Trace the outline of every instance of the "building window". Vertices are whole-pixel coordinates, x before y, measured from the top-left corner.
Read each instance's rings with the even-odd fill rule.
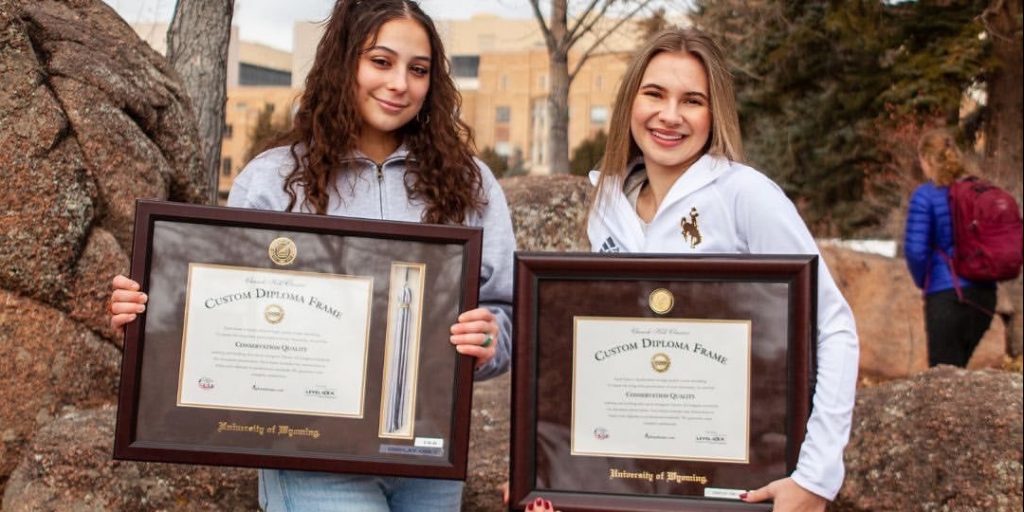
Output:
[[[603,75],[599,74],[597,74],[594,80],[594,84],[595,90],[600,91],[604,90],[603,89]]]
[[[477,78],[479,74],[479,65],[480,57],[476,55],[457,56],[451,57],[452,71],[452,75],[458,78]]]
[[[223,157],[222,160],[222,175],[226,177],[230,177],[232,173],[232,161],[230,157]]]
[[[542,74],[538,76],[538,86],[541,92],[542,91],[546,91],[547,89],[547,76],[546,74]]]
[[[233,136],[233,125],[229,123],[228,123],[224,125],[223,138],[226,139],[231,139]]]
[[[245,63],[239,63],[239,85],[246,86],[276,86],[291,87],[291,72]]]
[[[502,91],[506,91],[508,87],[508,79],[507,75],[501,75],[499,81],[499,90]]]
[[[496,109],[496,114],[495,119],[496,123],[501,124],[506,124],[510,122],[510,108],[507,106],[498,106]]]
[[[607,123],[608,119],[609,112],[607,107],[603,106],[593,106],[590,110],[590,123],[593,125],[603,125]]]

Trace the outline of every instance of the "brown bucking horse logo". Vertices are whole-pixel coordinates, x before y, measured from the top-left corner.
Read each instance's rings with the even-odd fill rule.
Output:
[[[691,207],[689,218],[683,217],[680,224],[682,229],[682,235],[685,241],[689,243],[691,248],[694,248],[701,243],[702,239],[698,224],[698,219],[699,213],[695,207]]]

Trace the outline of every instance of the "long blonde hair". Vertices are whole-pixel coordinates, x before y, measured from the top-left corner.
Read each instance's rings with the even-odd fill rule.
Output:
[[[940,186],[949,186],[962,176],[968,173],[968,166],[963,154],[957,145],[954,136],[948,129],[938,128],[925,132],[921,137],[918,144],[918,154],[920,159],[927,161],[934,171],[933,181]]]
[[[616,97],[615,105],[611,118],[606,152],[598,167],[601,172],[598,182],[595,205],[600,201],[609,178],[625,176],[629,163],[643,154],[631,135],[630,125],[632,105],[639,89],[645,71],[653,58],[660,53],[687,53],[700,61],[707,75],[710,98],[712,125],[709,139],[702,153],[723,156],[734,161],[742,162],[744,157],[732,78],[721,48],[708,34],[693,28],[671,28],[658,33],[646,45],[639,49],[627,68]]]

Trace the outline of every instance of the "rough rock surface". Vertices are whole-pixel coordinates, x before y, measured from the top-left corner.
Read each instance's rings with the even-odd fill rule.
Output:
[[[501,492],[498,488],[508,480],[510,431],[510,399],[511,377],[506,374],[497,378],[474,384],[474,390],[467,479],[463,495],[463,512],[490,512],[502,510]]]
[[[91,288],[74,282],[76,265],[95,227],[104,227],[125,250],[130,242],[135,198],[145,197],[197,202],[205,197],[195,120],[185,93],[165,60],[144,43],[116,13],[100,0],[3,0],[0,4],[0,143],[0,164],[6,180],[0,194],[3,221],[0,227],[0,287],[58,307],[73,299],[74,289]]]
[[[827,246],[820,248],[834,279],[854,312],[861,345],[860,368],[861,377],[878,380],[910,377],[927,369],[927,340],[924,329],[923,302],[920,292],[915,286],[902,259],[891,258],[834,247]],[[969,368],[999,367],[1002,363],[1005,350],[1005,329],[1002,321],[995,317],[991,326],[980,343],[969,364]]]
[[[18,462],[32,438],[64,406],[90,407],[112,401],[116,393],[120,354],[115,347],[63,313],[34,301],[0,290],[0,405],[0,488]]]
[[[988,370],[973,371],[941,366],[911,378],[860,390],[855,409],[852,437],[845,454],[847,474],[844,486],[831,511],[1020,511],[1022,507],[1022,421],[1022,380],[1020,374]]]
[[[197,131],[190,103],[173,70],[112,9],[100,0],[0,0],[0,165],[4,179],[0,197],[0,357],[0,490],[33,434],[62,406],[90,407],[115,399],[120,337],[107,326],[105,304],[112,275],[127,272],[135,199],[144,197],[200,203],[206,197]]]
[[[256,470],[185,465],[115,461],[111,459],[116,408],[109,406],[86,410],[71,409],[42,429],[33,439],[27,455],[11,477],[3,497],[3,510],[13,512],[75,510],[87,510],[96,512],[177,510],[188,511],[250,511],[256,508],[257,499]]]
[[[586,236],[585,227],[587,209],[592,188],[585,178],[566,175],[551,176],[528,176],[508,178],[501,181],[509,206],[518,249],[525,251],[589,251],[589,243]]]

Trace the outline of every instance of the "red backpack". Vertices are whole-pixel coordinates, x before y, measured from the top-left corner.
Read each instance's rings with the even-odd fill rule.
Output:
[[[949,188],[949,199],[954,233],[954,248],[953,269],[959,277],[982,281],[996,281],[1014,279],[1020,274],[1022,265],[1022,234],[1024,230],[1018,205],[1012,196],[1004,190],[984,180],[973,176],[955,181]]]

